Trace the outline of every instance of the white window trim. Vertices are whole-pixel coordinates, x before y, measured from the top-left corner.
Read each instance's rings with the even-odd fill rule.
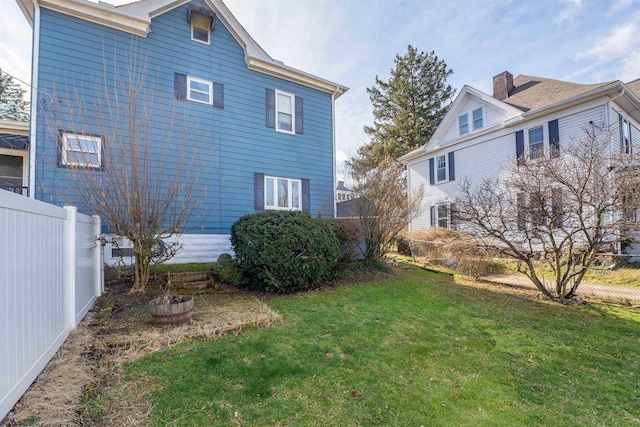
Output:
[[[631,143],[632,139],[631,135],[633,130],[631,121],[627,118],[623,116],[622,128],[623,136],[622,134],[623,145],[622,150],[623,148],[623,154],[632,154],[633,150]]]
[[[435,206],[435,214],[436,218],[434,223],[436,227],[451,229],[451,213],[450,215],[451,209],[451,204],[447,202],[445,203],[437,203]],[[441,218],[439,213],[439,209],[441,206],[445,206],[447,211],[447,216],[445,217],[447,222],[446,227],[442,227],[438,224]]]
[[[456,124],[457,128],[458,136],[460,137],[468,135],[486,128],[486,110],[484,105],[473,109],[457,116]],[[483,123],[482,127],[476,128],[474,127],[473,116],[473,112],[481,109],[482,115],[482,119]],[[466,115],[467,121],[467,125],[468,131],[465,133],[461,133],[460,128],[460,118]]]
[[[186,98],[190,101],[208,105],[213,105],[213,82],[206,80],[193,77],[187,75],[187,85],[186,92],[187,90]],[[190,86],[191,82],[201,83],[208,85],[209,91],[208,90],[209,101],[207,102],[197,99],[191,98],[191,90],[192,90]],[[201,93],[205,93],[205,92],[195,89],[196,92]]]
[[[70,133],[64,132],[62,136],[62,144],[61,163],[65,166],[76,166],[100,169],[102,166],[102,138],[99,136]],[[97,155],[97,164],[88,164],[87,162],[77,161],[73,161],[68,158],[68,151],[72,151],[76,152],[76,150],[70,150],[69,137],[87,140],[91,141],[96,149],[95,151],[86,151],[87,154],[93,154]],[[85,151],[77,151],[81,153]]]
[[[545,158],[548,151],[549,138],[548,131],[548,126],[545,126],[544,123],[541,123],[530,127],[526,129],[524,137],[525,137],[525,141],[526,159],[535,161],[541,159]],[[543,148],[542,150],[542,154],[539,158],[535,159],[531,158],[530,142],[529,131],[542,127],[543,138],[542,143]]]
[[[444,155],[438,156],[435,157],[435,174],[436,182],[437,184],[447,182],[449,182],[449,169],[448,156],[449,155],[445,154]],[[440,169],[438,165],[438,159],[441,159],[439,158],[444,158],[444,162],[445,178],[441,180],[440,180],[438,176],[438,172]]]
[[[468,112],[464,114],[460,114],[457,118],[456,123],[459,137],[466,135],[469,135],[471,132],[471,124],[469,121],[469,116]],[[464,116],[467,118],[467,132],[465,133],[461,133],[461,131],[460,118]]]
[[[293,178],[270,176],[264,175],[264,204],[265,210],[302,211],[302,180]],[[288,181],[288,199],[287,201],[288,207],[281,207],[277,206],[278,192],[277,194],[278,187],[277,185],[278,179],[284,179]],[[273,179],[273,183],[274,205],[272,206],[268,205],[267,194],[268,179]],[[294,181],[298,183],[298,207],[293,209],[292,205],[293,197],[292,184]]]
[[[194,38],[194,28],[196,28],[194,25],[194,21],[192,18],[191,27],[191,40],[202,44],[209,45],[210,45],[211,32],[211,28],[208,27],[206,28],[207,32],[207,41],[205,41]],[[204,30],[203,28],[196,27],[199,28],[197,29]],[[202,15],[205,16],[207,15]]]
[[[295,134],[295,95],[291,93],[286,92],[276,89],[275,92],[275,127],[276,131],[289,134]],[[291,131],[280,129],[279,124],[278,118],[279,108],[279,95],[287,96],[290,97],[291,101],[292,130]]]
[[[472,132],[475,132],[483,129],[486,127],[485,124],[486,120],[485,109],[484,105],[482,106],[474,109],[469,112],[470,123],[470,127],[473,128]],[[478,111],[476,110],[481,110],[482,126],[478,128],[475,128],[473,117],[473,112]]]
[[[0,148],[0,156],[5,155],[13,156],[22,158],[22,168],[23,172],[22,181],[22,187],[28,187],[28,172],[29,168],[28,159],[28,150],[24,149],[20,149]]]

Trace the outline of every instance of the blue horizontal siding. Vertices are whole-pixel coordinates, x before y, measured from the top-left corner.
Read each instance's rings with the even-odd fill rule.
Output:
[[[95,88],[107,69],[106,86],[113,86],[114,63],[120,74],[127,72],[126,57],[131,54],[147,67],[147,87],[153,86],[154,108],[172,112],[173,126],[170,133],[160,117],[154,118],[152,133],[156,151],[160,152],[164,135],[169,135],[177,154],[166,161],[164,174],[168,177],[179,175],[177,169],[187,169],[199,176],[194,190],[200,202],[197,215],[190,219],[186,231],[197,233],[228,233],[231,225],[239,216],[253,212],[253,172],[293,178],[309,178],[311,185],[311,209],[314,214],[333,216],[333,163],[331,95],[301,85],[249,70],[244,61],[244,51],[224,25],[218,20],[209,46],[190,40],[190,27],[186,20],[187,4],[152,19],[151,31],[145,39],[45,9],[41,13],[39,97],[44,102],[39,110],[37,135],[38,157],[36,197],[57,204],[72,203],[81,205],[69,189],[74,186],[68,170],[57,167],[56,136],[58,129],[83,129],[87,132],[99,133],[105,108],[91,102],[99,92]],[[265,88],[284,90],[304,99],[304,135],[292,135],[278,132],[265,126]],[[224,84],[225,109],[173,99],[173,81],[174,71]],[[70,92],[76,92],[84,105],[84,111],[62,111],[66,102],[72,104]],[[179,130],[185,127],[194,128],[193,123],[198,127],[189,138],[184,138]],[[180,151],[188,158],[180,160]],[[196,159],[189,158],[195,150]]]

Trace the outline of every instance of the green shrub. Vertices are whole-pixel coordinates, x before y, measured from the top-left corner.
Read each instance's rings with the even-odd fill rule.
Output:
[[[218,278],[221,282],[233,285],[239,285],[242,278],[242,271],[238,262],[233,259],[231,255],[227,253],[224,253],[219,256],[215,266],[214,271]]]
[[[364,238],[362,228],[358,219],[348,218],[339,218],[337,219],[331,219],[327,220],[331,225],[340,245],[340,256],[338,262],[341,263],[350,263],[362,258],[363,256],[360,246],[363,245]]]
[[[243,273],[241,285],[244,289],[284,293],[316,287],[329,277],[338,259],[340,251],[338,240],[330,225],[323,220],[313,218],[308,214],[300,212],[276,211],[266,211],[243,216],[234,223],[231,229],[231,243]]]

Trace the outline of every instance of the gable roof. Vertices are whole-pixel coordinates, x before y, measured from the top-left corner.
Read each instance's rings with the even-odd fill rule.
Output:
[[[580,84],[551,79],[522,75],[518,75],[513,81],[515,87],[503,101],[504,102],[525,112],[548,106],[556,103],[585,93],[591,90],[606,86],[614,81],[592,84]]]
[[[151,19],[189,2],[192,0],[143,0],[133,3],[122,5],[117,7],[102,1],[98,3],[86,0],[16,0],[23,13],[31,25],[33,25],[33,10],[36,5],[92,22],[144,37],[150,32]],[[327,93],[333,94],[335,100],[349,89],[347,87],[288,66],[281,62],[270,57],[247,32],[228,9],[222,0],[203,0],[229,30],[239,44],[243,47],[245,54],[245,61],[249,69],[297,83]]]
[[[461,109],[469,97],[475,97],[480,99],[483,103],[492,105],[512,117],[518,116],[521,111],[482,92],[466,84],[459,93],[429,141],[424,145],[400,157],[399,160],[404,161],[413,157],[432,148],[437,148],[433,145],[441,139],[451,125],[456,120]],[[489,126],[485,130],[464,136],[461,140],[474,137],[488,129],[491,129],[495,126]]]

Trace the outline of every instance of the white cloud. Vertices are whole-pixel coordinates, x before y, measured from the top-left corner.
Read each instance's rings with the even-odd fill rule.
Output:
[[[594,58],[599,61],[605,61],[632,52],[640,47],[640,31],[635,22],[629,22],[613,29],[609,35],[601,38],[590,48],[577,54],[576,59],[587,59]]]
[[[2,16],[2,25],[0,25],[0,69],[25,82],[30,83],[31,41],[31,28],[15,1],[2,1],[0,4],[0,16]]]
[[[560,25],[564,23],[569,23],[573,22],[577,15],[581,12],[582,8],[582,0],[564,0],[562,1],[565,5],[565,7],[559,11],[557,16],[555,20],[556,24]]]
[[[612,1],[610,9],[609,9],[607,13],[607,16],[611,16],[623,11],[627,9],[632,5],[633,1],[634,0],[617,0],[613,2]]]
[[[609,34],[597,40],[592,46],[576,55],[576,60],[593,61],[571,75],[572,77],[581,74],[589,73],[597,75],[603,75],[607,78],[615,78],[626,82],[640,77],[640,28],[636,22],[639,15],[636,15],[631,21],[615,27]]]
[[[622,61],[622,65],[619,72],[619,78],[624,82],[629,82],[640,78],[640,51],[636,51],[632,53]]]

